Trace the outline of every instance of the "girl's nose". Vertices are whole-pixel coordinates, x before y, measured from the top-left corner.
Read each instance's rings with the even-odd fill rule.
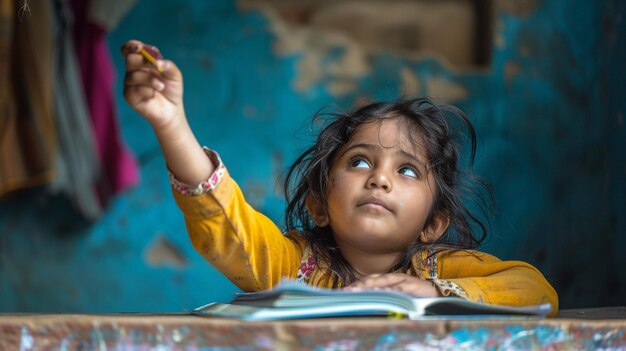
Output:
[[[368,188],[380,188],[388,192],[392,190],[392,184],[389,178],[384,171],[374,171],[368,180],[367,185]]]

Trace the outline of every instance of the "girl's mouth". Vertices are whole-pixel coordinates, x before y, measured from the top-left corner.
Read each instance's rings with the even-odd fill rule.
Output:
[[[361,207],[366,206],[374,208],[379,208],[384,209],[388,211],[393,212],[389,205],[383,200],[375,197],[367,197],[367,198],[361,201],[357,204],[357,207]]]

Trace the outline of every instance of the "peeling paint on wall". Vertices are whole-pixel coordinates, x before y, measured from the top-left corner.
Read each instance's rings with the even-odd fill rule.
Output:
[[[358,80],[371,72],[370,58],[382,53],[395,55],[413,60],[419,60],[426,57],[433,57],[447,65],[459,68],[472,66],[474,58],[476,26],[473,10],[469,1],[413,2],[348,1],[339,3],[330,1],[308,2],[288,2],[268,0],[240,0],[238,4],[242,10],[258,10],[268,18],[271,30],[276,36],[274,50],[277,55],[300,55],[297,67],[298,73],[294,84],[295,90],[304,91],[322,83],[333,96],[340,97],[355,91],[358,86]]]
[[[449,80],[443,77],[433,77],[426,80],[426,90],[428,95],[433,97],[437,99],[437,101],[444,102],[448,102],[460,100],[465,98],[468,96],[468,92],[466,88],[462,85]]]
[[[298,73],[292,87],[299,91],[304,91],[319,83],[324,83],[330,92],[336,96],[340,96],[354,89],[357,80],[372,70],[363,49],[341,34],[322,31],[315,31],[310,28],[294,28],[283,21],[273,9],[266,7],[262,7],[262,11],[270,20],[272,32],[277,35],[277,40],[273,47],[276,54],[285,56],[294,55],[300,55],[301,57],[297,65]],[[336,54],[338,48],[341,52]]]
[[[402,67],[400,71],[401,83],[401,90],[400,95],[411,96],[419,96],[422,92],[421,85],[418,77],[416,73],[412,70],[407,67]]]
[[[146,249],[144,253],[144,259],[147,264],[153,267],[164,267],[184,268],[187,264],[187,260],[180,250],[172,241],[162,234],[158,234],[154,240]]]

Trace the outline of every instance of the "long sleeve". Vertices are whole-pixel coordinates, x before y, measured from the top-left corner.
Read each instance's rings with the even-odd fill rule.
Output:
[[[519,261],[503,261],[491,255],[475,251],[445,251],[437,255],[439,278],[453,282],[462,288],[471,300],[494,304],[498,304],[514,306],[532,305],[545,303],[549,303],[553,306],[550,316],[554,316],[558,310],[558,296],[554,289],[540,272],[530,264]]]
[[[245,291],[256,291],[270,288],[284,277],[295,278],[304,248],[302,242],[290,236],[283,235],[279,228],[268,218],[250,206],[245,200],[239,187],[226,171],[213,190],[197,196],[189,196],[173,191],[176,202],[183,212],[191,241],[195,248],[199,252],[238,287]]]

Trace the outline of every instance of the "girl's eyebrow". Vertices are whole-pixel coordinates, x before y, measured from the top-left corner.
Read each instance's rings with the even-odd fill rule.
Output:
[[[342,152],[341,156],[345,155],[345,154],[351,150],[359,148],[363,148],[372,151],[382,151],[384,148],[380,145],[371,144],[365,143],[355,144],[351,145]],[[409,159],[427,168],[427,163],[422,160],[418,157],[400,148],[397,148],[395,153],[400,155],[405,158]]]

